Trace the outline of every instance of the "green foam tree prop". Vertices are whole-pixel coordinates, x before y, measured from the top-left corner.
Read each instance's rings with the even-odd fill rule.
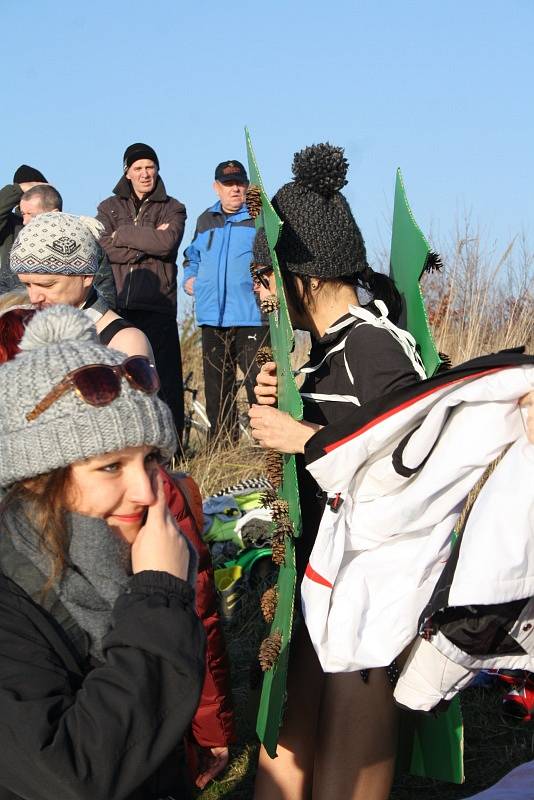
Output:
[[[440,366],[441,360],[431,332],[419,280],[425,271],[440,266],[439,256],[432,251],[426,238],[417,224],[408,201],[400,169],[397,169],[396,178],[390,262],[390,274],[403,298],[403,313],[399,325],[410,332],[417,343],[427,376],[432,376]],[[402,713],[399,731],[399,750],[397,762],[397,771],[408,771],[412,774],[458,783],[463,782],[463,725],[459,698],[455,697],[447,711],[434,717]]]
[[[291,638],[296,581],[294,542],[292,536],[285,536],[285,562],[280,566],[277,583],[277,605],[270,633],[281,633],[281,649],[273,667],[265,672],[257,720],[257,733],[268,754],[275,758],[280,726],[282,722],[285,699],[288,661]],[[250,181],[261,190],[261,210],[255,221],[256,229],[264,228],[271,256],[275,278],[279,307],[270,314],[269,322],[272,351],[277,366],[278,386],[278,408],[289,413],[296,419],[302,419],[302,401],[294,379],[290,358],[294,345],[294,336],[285,299],[281,275],[274,248],[278,240],[282,224],[265,192],[248,130],[245,129]],[[294,536],[301,536],[301,521],[295,457],[284,453],[282,482],[277,494],[287,502]]]
[[[431,333],[424,301],[419,282],[424,271],[434,268],[439,268],[439,258],[431,249],[427,240],[416,222],[408,202],[400,169],[397,169],[396,178],[390,261],[390,276],[394,281],[403,299],[403,313],[399,324],[415,337],[427,375],[431,377],[442,363]]]

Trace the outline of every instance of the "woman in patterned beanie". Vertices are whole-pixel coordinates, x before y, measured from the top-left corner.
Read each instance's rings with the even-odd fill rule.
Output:
[[[347,162],[341,148],[319,143],[296,154],[293,163],[294,180],[282,186],[271,202],[284,224],[276,250],[293,327],[308,331],[313,339],[309,362],[299,371],[305,377],[300,389],[305,415],[301,423],[275,408],[277,379],[274,362],[263,365],[257,380],[256,393],[258,404],[249,411],[253,434],[263,447],[296,454],[302,517],[302,536],[296,540],[297,573],[300,581],[309,558],[324,508],[324,497],[303,463],[304,446],[316,430],[345,416],[357,405],[426,377],[412,337],[395,325],[401,311],[401,299],[391,279],[369,268],[363,238],[341,189],[346,183]],[[304,625],[298,626],[291,648],[287,707],[275,760],[271,760],[265,750],[261,749],[255,796],[256,800],[303,800],[312,796],[321,800],[382,800],[389,796],[395,763],[397,719],[392,694],[397,665],[355,673],[323,674]],[[261,300],[268,302],[276,290],[266,238],[261,231],[256,238],[254,254],[256,285]],[[373,300],[362,306],[358,294],[362,288]]]
[[[159,460],[175,451],[175,434],[170,410],[156,397],[159,384],[154,367],[142,356],[127,357],[98,343],[91,321],[78,309],[57,305],[35,315],[27,324],[16,358],[0,366],[0,486],[4,491],[0,512],[0,793],[3,797],[44,799],[121,798],[156,800],[165,796],[188,797],[180,744],[198,703],[204,672],[204,635],[194,607],[195,556],[166,506]]]

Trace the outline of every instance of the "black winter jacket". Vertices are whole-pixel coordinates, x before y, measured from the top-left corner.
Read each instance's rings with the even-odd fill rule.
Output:
[[[22,227],[22,216],[13,210],[18,204],[23,193],[18,184],[9,184],[0,189],[0,294],[22,287],[18,277],[9,269],[9,258],[11,249],[18,233]]]
[[[33,800],[151,800],[171,796],[184,798],[183,767],[175,752],[198,704],[204,669],[204,635],[193,605],[193,592],[190,586],[167,573],[145,571],[132,577],[128,590],[119,596],[114,609],[111,629],[103,641],[105,662],[88,671],[63,628],[53,616],[10,579],[0,575],[0,800],[28,799]]]

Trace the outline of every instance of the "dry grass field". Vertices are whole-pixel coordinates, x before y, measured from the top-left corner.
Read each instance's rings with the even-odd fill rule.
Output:
[[[466,224],[465,229],[456,236],[452,244],[440,249],[445,265],[442,272],[425,275],[422,282],[431,323],[439,349],[456,364],[476,356],[511,347],[525,346],[528,352],[534,352],[534,255],[528,252],[524,242],[518,238],[501,254],[484,252],[479,239]],[[534,757],[534,723],[521,723],[502,716],[500,694],[495,690],[475,688],[465,691],[462,699],[465,721],[465,757],[466,783],[461,787],[404,776],[395,783],[391,800],[459,800],[493,783],[514,766]],[[263,630],[258,608],[259,588],[252,587],[244,598],[239,614],[226,629],[239,731],[239,743],[233,748],[231,765],[220,781],[214,782],[197,796],[203,800],[231,798],[246,800],[253,797],[253,780],[257,750],[254,733],[255,712],[259,690],[250,688],[250,664],[255,658]],[[258,476],[263,470],[262,452],[245,441],[232,448],[219,441],[210,449],[203,448],[197,439],[196,447],[184,457],[181,468],[191,472],[206,495],[246,477]],[[202,375],[199,335],[189,317],[183,325],[182,342],[185,373],[193,370],[193,386],[202,387]],[[304,361],[307,348],[306,337],[298,337],[295,364]]]

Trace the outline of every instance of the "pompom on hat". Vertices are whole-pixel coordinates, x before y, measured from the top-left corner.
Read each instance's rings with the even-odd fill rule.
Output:
[[[10,257],[10,270],[17,274],[93,275],[98,271],[101,252],[97,239],[104,227],[94,218],[74,215],[61,212],[46,212],[34,217],[19,233],[11,250]]]
[[[346,176],[348,165],[342,148],[323,143],[307,147],[295,154],[292,167],[294,180],[281,187],[272,199],[272,205],[284,223],[276,251],[282,268],[295,273],[326,279],[350,275],[360,272],[368,266],[364,241],[347,201],[340,191],[347,183]]]
[[[28,323],[20,345],[21,353],[0,368],[0,486],[5,487],[17,481],[33,477],[87,458],[143,445],[159,448],[165,456],[172,456],[176,447],[175,430],[170,409],[155,395],[150,395],[133,387],[121,376],[121,391],[117,398],[103,406],[91,406],[70,389],[57,399],[33,421],[28,422],[26,415],[73,370],[92,364],[120,365],[125,358],[124,354],[99,344],[92,323],[82,311],[69,306],[57,305],[37,313]]]

